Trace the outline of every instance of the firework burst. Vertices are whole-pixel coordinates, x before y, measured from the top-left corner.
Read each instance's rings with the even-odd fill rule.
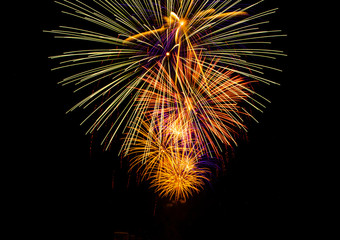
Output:
[[[136,172],[141,175],[141,180],[149,180],[152,187],[162,196],[168,197],[176,201],[180,200],[184,201],[192,194],[201,190],[204,186],[205,182],[209,180],[210,169],[202,165],[208,165],[204,160],[203,152],[199,150],[200,145],[198,141],[194,145],[192,141],[188,141],[187,134],[187,129],[178,127],[176,121],[169,121],[162,129],[158,123],[151,126],[149,121],[142,121],[142,128],[137,130],[138,133],[136,138],[132,139],[134,143],[131,148],[130,147],[126,154],[132,156],[130,160],[130,171],[136,168]]]
[[[198,64],[185,64],[180,62],[179,67],[178,82],[180,83],[178,86],[167,71],[160,65],[161,74],[152,72],[146,76],[143,80],[152,86],[150,89],[142,91],[142,97],[137,100],[137,104],[142,111],[144,115],[150,118],[152,122],[158,121],[161,126],[168,126],[168,131],[172,131],[185,136],[187,142],[193,142],[195,138],[201,143],[202,151],[209,155],[212,151],[216,156],[221,148],[218,143],[217,139],[225,145],[231,145],[231,142],[236,143],[233,136],[240,130],[246,130],[243,120],[243,116],[251,116],[244,108],[239,106],[239,102],[254,106],[250,101],[255,102],[255,99],[250,96],[255,92],[249,87],[250,82],[245,81],[244,78],[229,70],[216,69],[217,60],[210,63],[208,68],[205,72],[205,77],[203,81]],[[136,133],[135,131],[128,131],[131,138],[127,138],[126,141],[133,138]]]
[[[198,193],[204,186],[205,182],[209,180],[208,175],[210,172],[208,168],[203,168],[198,166],[200,161],[197,161],[197,156],[191,156],[192,153],[176,152],[169,157],[160,162],[158,167],[152,176],[151,181],[151,187],[155,188],[156,192],[158,192],[160,196],[168,197],[176,201],[180,200],[184,201],[194,193]]]
[[[152,185],[160,195],[176,199],[184,199],[201,188],[209,170],[200,167],[201,157],[216,158],[223,150],[223,145],[229,147],[236,143],[235,135],[246,130],[244,118],[254,118],[249,109],[262,110],[268,100],[253,90],[251,83],[278,84],[262,76],[266,69],[281,70],[260,63],[256,60],[260,58],[274,59],[278,56],[286,56],[282,51],[267,48],[272,38],[286,36],[278,30],[265,30],[261,28],[270,22],[263,19],[275,13],[277,9],[272,9],[255,14],[247,13],[262,1],[240,6],[240,0],[226,1],[169,0],[163,1],[139,0],[128,1],[118,0],[94,0],[89,3],[78,1],[65,0],[56,2],[66,9],[64,13],[95,26],[95,31],[76,26],[61,26],[56,30],[47,31],[59,38],[82,40],[91,43],[99,43],[102,48],[68,51],[50,58],[60,60],[60,65],[53,70],[79,66],[82,69],[59,82],[63,85],[72,84],[76,86],[75,91],[89,91],[88,95],[68,111],[73,111],[78,108],[95,108],[81,123],[92,122],[86,133],[92,133],[109,125],[102,143],[107,142],[107,149],[119,132],[125,132],[126,136],[119,154],[132,156],[131,167],[137,167],[143,178],[150,180]],[[112,116],[119,111],[119,115],[113,120]]]

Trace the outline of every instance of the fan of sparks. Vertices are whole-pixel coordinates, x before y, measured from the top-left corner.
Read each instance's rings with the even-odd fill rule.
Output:
[[[60,65],[53,69],[72,68],[82,69],[60,81],[62,85],[72,84],[76,87],[75,91],[88,91],[88,95],[68,111],[72,111],[78,108],[92,109],[81,124],[89,123],[88,133],[93,133],[101,128],[105,129],[105,136],[102,143],[109,148],[114,138],[123,133],[122,145],[119,154],[129,158],[131,169],[139,173],[159,195],[175,200],[185,200],[194,193],[199,192],[210,178],[212,167],[223,151],[236,145],[237,135],[246,131],[245,119],[254,119],[252,111],[263,111],[268,100],[253,90],[253,84],[278,84],[263,77],[265,69],[281,71],[273,67],[261,64],[260,58],[274,59],[278,56],[286,56],[282,51],[268,48],[271,38],[285,36],[280,30],[262,30],[269,22],[266,18],[278,9],[273,9],[254,14],[249,14],[260,1],[244,5],[241,1],[179,0],[95,0],[89,2],[65,0],[56,2],[65,8],[65,13],[83,21],[90,29],[77,26],[61,26],[56,30],[46,31],[53,33],[56,38],[74,39],[87,41],[89,48],[66,52],[50,58],[60,60]],[[90,49],[91,44],[100,48]]]

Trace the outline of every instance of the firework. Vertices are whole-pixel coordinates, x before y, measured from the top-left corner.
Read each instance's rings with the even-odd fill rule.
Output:
[[[156,192],[158,192],[160,196],[168,197],[176,201],[180,200],[184,201],[190,196],[194,193],[198,193],[203,187],[205,182],[210,179],[206,176],[211,172],[206,168],[200,168],[198,165],[197,156],[189,156],[192,154],[186,154],[177,152],[172,154],[169,158],[165,158],[163,161],[159,162],[159,165],[153,175],[152,174],[151,187],[155,188]]]
[[[266,69],[280,71],[279,69],[259,63],[256,59],[263,58],[274,59],[278,56],[286,56],[282,51],[267,48],[271,38],[285,36],[278,30],[263,30],[262,27],[269,23],[263,18],[275,13],[277,8],[250,15],[248,11],[263,1],[238,8],[240,0],[226,1],[169,0],[163,1],[137,0],[126,1],[120,0],[96,0],[88,4],[78,1],[65,0],[56,2],[67,9],[64,13],[81,20],[92,28],[76,26],[61,26],[56,30],[46,31],[54,34],[58,38],[81,40],[96,44],[100,47],[65,52],[50,59],[60,60],[60,65],[53,70],[80,66],[82,70],[71,75],[59,82],[63,85],[72,84],[76,86],[75,91],[89,91],[88,95],[68,111],[73,111],[78,108],[94,108],[81,124],[90,123],[87,133],[93,133],[100,129],[107,129],[102,143],[107,142],[106,150],[119,132],[124,132],[126,136],[119,154],[132,156],[131,167],[137,167],[143,178],[150,180],[160,195],[177,199],[186,198],[201,187],[205,178],[204,170],[199,168],[202,155],[211,158],[219,157],[223,145],[229,147],[236,143],[235,135],[246,130],[245,118],[254,118],[249,109],[262,111],[267,99],[254,91],[252,87],[252,83],[278,84],[262,76]]]
[[[149,121],[142,121],[142,128],[138,129],[137,137],[133,139],[134,143],[126,154],[133,156],[130,160],[130,171],[136,168],[136,172],[141,175],[141,180],[149,180],[151,185],[160,196],[168,197],[176,201],[180,200],[184,201],[191,195],[200,191],[209,179],[210,170],[206,167],[201,166],[205,164],[203,152],[198,149],[198,141],[196,144],[188,143],[186,136],[187,134],[186,129],[179,129],[176,122],[169,121],[162,129],[158,123],[151,127]]]
[[[176,85],[167,70],[160,66],[161,74],[152,72],[146,76],[143,80],[153,87],[143,91],[142,97],[137,100],[137,104],[144,115],[151,119],[152,122],[157,122],[161,126],[168,126],[167,131],[171,131],[186,138],[186,142],[192,143],[196,140],[201,143],[201,149],[205,154],[209,155],[213,152],[216,157],[220,150],[219,141],[225,145],[230,145],[236,142],[233,136],[237,134],[237,132],[246,130],[243,119],[246,115],[252,117],[239,103],[245,103],[250,106],[256,107],[253,102],[257,102],[259,107],[263,106],[250,95],[254,95],[254,91],[249,87],[250,83],[237,74],[235,75],[233,71],[220,69],[216,68],[218,60],[209,63],[209,67],[205,72],[205,81],[202,76],[198,65],[190,63],[185,64],[180,61],[179,68],[178,81],[179,85]],[[129,131],[132,140],[136,132],[134,131]],[[131,140],[128,137],[126,141]]]

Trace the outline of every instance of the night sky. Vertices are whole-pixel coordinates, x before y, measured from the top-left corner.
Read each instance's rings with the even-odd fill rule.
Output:
[[[300,225],[304,203],[301,199],[303,189],[300,160],[305,157],[303,144],[307,140],[302,126],[306,114],[305,101],[301,95],[305,80],[298,77],[299,52],[292,47],[298,31],[289,19],[297,14],[287,1],[267,1],[263,8],[279,7],[279,12],[272,18],[271,29],[281,29],[289,36],[273,41],[273,48],[284,50],[288,57],[282,57],[274,64],[283,70],[283,73],[268,71],[266,76],[282,85],[259,88],[263,95],[271,100],[264,113],[256,115],[260,123],[250,122],[248,136],[239,138],[239,146],[229,153],[229,161],[226,165],[227,171],[219,173],[201,193],[195,195],[185,203],[175,205],[167,200],[158,198],[148,187],[147,183],[137,184],[135,178],[127,174],[127,162],[118,158],[119,141],[115,142],[110,151],[104,152],[99,145],[101,134],[85,135],[87,129],[78,125],[85,115],[79,110],[66,115],[66,111],[81,99],[81,94],[73,94],[72,86],[62,87],[56,84],[63,76],[67,76],[67,71],[50,71],[57,63],[47,58],[59,53],[71,46],[76,46],[74,42],[55,40],[51,34],[41,31],[56,29],[64,17],[59,13],[60,8],[51,1],[47,0],[40,3],[33,3],[27,22],[23,21],[21,27],[27,37],[25,53],[16,55],[24,64],[22,71],[12,70],[12,76],[26,82],[22,85],[32,88],[32,94],[28,93],[23,105],[28,110],[20,124],[27,132],[21,142],[27,159],[23,166],[30,168],[29,180],[22,179],[22,184],[32,186],[25,195],[27,207],[32,214],[37,214],[42,222],[35,227],[48,239],[113,239],[114,232],[128,232],[140,239],[232,239],[236,236],[253,237],[266,237],[290,236]]]

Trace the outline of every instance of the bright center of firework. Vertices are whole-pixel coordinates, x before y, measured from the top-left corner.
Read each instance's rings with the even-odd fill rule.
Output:
[[[185,21],[183,20],[182,21],[181,19],[180,24],[182,27],[185,23]]]
[[[177,136],[179,136],[183,135],[183,130],[180,128],[181,127],[174,124],[171,128],[171,132]]]
[[[170,53],[168,52],[166,52],[166,56],[170,56]]]

